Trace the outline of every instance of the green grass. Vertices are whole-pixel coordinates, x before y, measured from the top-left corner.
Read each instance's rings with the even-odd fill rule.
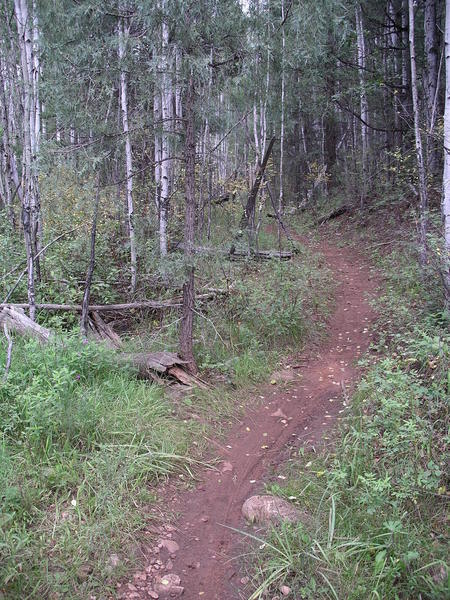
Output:
[[[197,307],[195,331],[195,353],[202,372],[216,384],[215,390],[198,390],[172,399],[162,388],[139,380],[132,368],[118,361],[114,353],[101,344],[81,342],[79,336],[66,330],[73,325],[70,320],[38,315],[59,334],[45,348],[32,340],[15,338],[11,368],[6,382],[0,386],[0,597],[10,600],[18,598],[50,598],[85,599],[91,595],[112,593],[117,579],[142,560],[139,550],[144,525],[163,513],[154,511],[158,498],[158,483],[175,474],[184,484],[191,485],[213,426],[216,437],[241,413],[254,385],[267,379],[280,358],[292,345],[300,346],[312,335],[321,334],[331,295],[330,276],[320,259],[303,250],[297,260],[281,264],[277,260],[264,263],[201,260],[197,264],[198,286],[231,287],[230,295]],[[143,318],[125,340],[124,350],[176,349],[179,314],[171,311],[161,321]],[[6,345],[0,344],[0,365],[5,363]],[[116,553],[120,559],[119,566],[112,568],[110,557]]]
[[[123,567],[127,566],[126,551],[134,534],[144,523],[146,506],[156,499],[151,486],[175,471],[189,476],[197,456],[193,442],[206,429],[198,421],[173,418],[174,407],[159,388],[137,380],[132,370],[120,365],[110,351],[96,344],[81,345],[78,338],[60,338],[44,348],[33,341],[16,340],[11,371],[0,391],[0,421],[1,425],[0,460],[1,557],[0,588],[6,598],[43,598],[58,592],[68,598],[85,598],[99,586],[104,588],[110,578],[108,559],[115,551],[123,557]],[[79,575],[86,567],[90,577]]]
[[[309,599],[359,600],[436,599],[448,598],[450,593],[447,514],[449,494],[447,476],[450,381],[450,336],[448,332],[448,317],[439,310],[440,294],[435,281],[430,288],[427,279],[421,278],[413,253],[404,248],[379,258],[377,262],[385,277],[384,293],[378,301],[379,322],[378,362],[365,358],[366,374],[354,395],[333,445],[318,455],[301,453],[285,465],[286,485],[271,484],[267,491],[289,498],[310,513],[312,521],[307,525],[285,525],[282,529],[270,532],[255,554],[253,567],[254,599],[266,597],[267,589],[273,594],[282,582],[291,587],[294,597]]]

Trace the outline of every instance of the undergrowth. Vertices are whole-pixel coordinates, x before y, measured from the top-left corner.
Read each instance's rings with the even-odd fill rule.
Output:
[[[311,519],[307,524],[285,525],[280,529],[271,531],[256,552],[255,592],[251,599],[272,597],[281,584],[289,585],[295,598],[349,600],[443,599],[450,596],[447,529],[448,487],[448,416],[450,392],[450,335],[448,331],[448,316],[441,312],[438,285],[430,286],[420,275],[413,250],[403,247],[401,251],[394,247],[392,251],[377,257],[378,265],[385,277],[384,293],[377,303],[380,316],[379,343],[371,350],[379,355],[379,360],[364,359],[366,374],[357,389],[332,449],[313,455],[300,452],[285,465],[286,485],[269,485],[268,492],[288,498],[309,512]]]
[[[4,598],[85,598],[97,588],[107,590],[111,575],[110,555],[116,551],[123,556],[123,550],[130,547],[129,536],[142,525],[146,506],[155,499],[151,485],[174,471],[188,477],[197,459],[191,443],[200,436],[204,428],[197,420],[185,421],[173,417],[174,408],[161,389],[138,380],[128,367],[118,365],[112,352],[96,344],[80,344],[79,338],[57,338],[44,348],[34,341],[16,340],[10,374],[0,390],[0,535],[0,589]]]
[[[197,287],[200,293],[210,286],[229,289],[229,294],[196,306],[195,354],[203,376],[211,379],[217,387],[171,398],[162,388],[139,380],[135,371],[102,344],[80,342],[77,319],[39,313],[39,320],[57,333],[44,347],[32,340],[15,337],[10,372],[0,387],[0,598],[10,600],[21,598],[82,599],[113,594],[117,580],[141,560],[140,533],[149,519],[156,519],[157,483],[174,474],[188,485],[198,468],[212,425],[216,434],[243,408],[242,389],[269,377],[272,367],[291,344],[302,345],[309,336],[321,333],[331,294],[330,277],[321,259],[298,247],[299,257],[286,263],[245,261],[238,263],[199,256],[197,263]],[[168,311],[162,315],[133,315],[132,326],[123,333],[123,351],[177,350],[179,312]],[[72,282],[82,276],[55,254],[48,255],[45,265],[47,279],[65,280],[56,292],[52,284],[40,286],[40,299],[47,301],[79,302],[79,288]],[[110,271],[98,272],[93,294],[100,303],[119,298],[113,282],[116,263]],[[175,262],[165,274],[174,288],[160,292],[169,296],[176,293],[179,270]],[[6,363],[6,344],[0,344],[0,366]],[[5,293],[17,273],[2,279]],[[260,242],[271,246],[273,236],[263,233]],[[0,251],[6,255],[13,245],[6,239]],[[18,288],[15,299],[23,299],[24,289]],[[7,275],[14,259],[1,272]],[[70,255],[71,243],[64,248]],[[141,294],[147,294],[144,282]]]

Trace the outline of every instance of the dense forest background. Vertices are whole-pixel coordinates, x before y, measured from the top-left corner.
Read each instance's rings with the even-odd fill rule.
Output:
[[[2,165],[0,187],[4,238],[3,283],[5,300],[27,300],[33,318],[36,301],[81,301],[83,294],[102,301],[153,296],[160,282],[187,277],[173,253],[185,237],[184,252],[189,255],[194,244],[207,245],[217,219],[231,218],[228,241],[254,250],[268,208],[281,230],[284,213],[313,206],[319,198],[350,198],[366,211],[389,191],[391,201],[406,193],[416,214],[419,233],[418,247],[426,263],[427,246],[440,246],[439,225],[428,210],[439,206],[442,189],[444,70],[444,2],[327,2],[151,2],[147,3],[45,2],[2,4],[1,62]],[[27,255],[27,275],[16,286],[13,271],[23,255],[23,245]],[[96,275],[85,283],[96,230]],[[265,155],[270,164],[257,176]]]
[[[251,569],[252,599],[272,597],[282,582],[300,598],[445,598],[449,588],[445,554],[446,449],[448,444],[450,257],[450,0],[1,0],[0,7],[0,598],[107,598],[142,557],[130,549],[148,523],[157,498],[157,485],[172,473],[184,484],[200,466],[210,438],[221,435],[254,393],[254,386],[267,379],[287,353],[324,340],[343,270],[332,269],[318,248],[346,246],[376,267],[383,291],[373,299],[380,317],[368,357],[361,359],[366,374],[351,403],[345,390],[347,428],[327,457],[297,455],[282,480],[269,487],[272,494],[302,500],[317,517],[318,528],[292,526],[257,540],[259,568]],[[179,395],[166,389],[174,380],[185,387]],[[321,475],[305,480],[308,468]]]

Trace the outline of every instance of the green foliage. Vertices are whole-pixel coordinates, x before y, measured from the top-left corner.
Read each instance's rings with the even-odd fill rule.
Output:
[[[306,249],[302,249],[302,256],[286,263],[275,260],[264,263],[249,262],[233,267],[233,271],[226,274],[228,279],[233,277],[229,296],[208,308],[204,314],[205,320],[197,319],[199,342],[197,352],[202,368],[217,369],[231,377],[235,384],[241,385],[248,381],[259,381],[269,374],[278,353],[287,346],[304,342],[312,332],[319,334],[328,308],[333,289],[329,273],[322,263],[321,258],[312,256]]]
[[[197,436],[202,426],[194,421],[184,423],[173,416],[173,408],[159,388],[138,380],[130,368],[118,364],[112,353],[104,347],[94,344],[80,345],[79,339],[63,337],[43,348],[33,341],[15,340],[12,366],[7,382],[0,388],[0,512],[1,516],[0,577],[4,598],[45,597],[59,593],[68,598],[85,598],[99,586],[107,590],[112,575],[108,571],[108,559],[112,552],[119,552],[125,567],[134,557],[127,557],[131,539],[141,526],[146,505],[154,499],[148,484],[157,481],[175,471],[188,476],[196,458],[186,456],[193,436]],[[89,567],[90,577],[81,577],[79,572]],[[0,352],[0,363],[4,362],[4,348]]]

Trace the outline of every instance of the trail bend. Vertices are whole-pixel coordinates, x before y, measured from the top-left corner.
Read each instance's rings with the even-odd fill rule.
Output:
[[[296,447],[317,444],[328,429],[336,422],[343,407],[344,397],[343,389],[350,390],[359,378],[358,359],[367,349],[372,337],[371,327],[376,316],[368,298],[375,293],[376,283],[372,278],[369,267],[363,256],[347,246],[341,246],[339,234],[333,233],[331,239],[315,244],[313,249],[322,254],[333,274],[336,284],[334,309],[328,320],[326,340],[290,360],[290,365],[275,375],[278,384],[259,388],[256,407],[248,409],[241,422],[230,431],[218,454],[221,461],[218,472],[205,469],[195,489],[177,494],[168,502],[168,508],[180,516],[168,536],[176,543],[177,551],[170,556],[165,548],[160,549],[161,573],[176,573],[180,578],[184,591],[182,598],[186,600],[236,600],[250,597],[251,591],[242,584],[239,560],[232,560],[242,549],[240,536],[224,526],[243,529],[244,525],[241,514],[242,505],[247,498],[262,491],[265,476],[276,469],[286,456],[287,445],[293,443]],[[150,563],[145,571],[135,574],[132,584],[122,584],[118,597],[140,600],[151,598],[149,583],[155,572]],[[274,418],[271,414],[280,409],[289,419]]]

